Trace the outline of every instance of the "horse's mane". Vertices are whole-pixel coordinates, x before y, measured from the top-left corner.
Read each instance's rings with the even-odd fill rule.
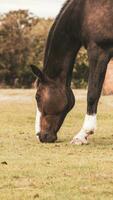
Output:
[[[51,28],[48,36],[47,41],[45,52],[45,57],[44,64],[44,68],[46,66],[48,54],[48,50],[51,44],[51,40],[53,33],[58,21],[66,7],[67,7],[68,3],[72,2],[74,0],[66,0],[66,1],[63,5],[58,15],[57,15],[55,20]]]
[[[56,21],[57,21],[66,7],[68,3],[72,1],[73,0],[66,0],[61,8],[59,13],[56,17]]]

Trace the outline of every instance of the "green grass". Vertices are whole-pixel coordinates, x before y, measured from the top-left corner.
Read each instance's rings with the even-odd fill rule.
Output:
[[[54,144],[39,144],[35,137],[34,131],[35,109],[35,98],[34,100],[35,90],[0,90],[0,200],[68,200],[113,200],[113,97],[102,97],[100,101],[98,115],[98,128],[95,135],[90,138],[90,144],[86,146],[79,146],[71,145],[70,141],[73,137],[81,128],[86,108],[86,103],[84,95],[85,91],[75,91],[77,99],[75,108],[70,112],[58,134],[59,136],[58,142]]]

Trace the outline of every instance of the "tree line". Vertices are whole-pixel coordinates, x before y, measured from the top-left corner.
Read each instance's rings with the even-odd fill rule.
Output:
[[[27,88],[32,87],[32,85],[35,80],[35,78],[30,69],[29,64],[32,63],[36,65],[40,68],[42,68],[43,64],[44,51],[46,43],[47,36],[50,28],[53,22],[53,19],[49,19],[39,18],[34,16],[26,10],[20,10],[16,11],[11,11],[5,14],[0,16],[0,87],[15,87],[22,88],[20,87]],[[88,75],[88,61],[86,51],[82,48],[79,53],[77,59],[74,69],[72,82],[73,86],[78,87],[86,87],[87,83]]]

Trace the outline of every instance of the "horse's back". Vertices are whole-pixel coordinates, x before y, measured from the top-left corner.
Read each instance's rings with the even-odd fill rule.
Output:
[[[84,13],[83,18],[82,31],[84,36],[87,35],[89,39],[90,38],[99,41],[104,40],[104,41],[109,39],[109,40],[113,41],[113,0],[98,0],[100,1],[94,0],[86,0],[83,13]]]

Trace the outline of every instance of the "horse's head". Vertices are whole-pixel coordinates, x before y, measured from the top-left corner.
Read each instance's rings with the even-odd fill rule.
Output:
[[[57,133],[63,122],[66,115],[71,109],[73,106],[75,102],[73,94],[70,88],[65,86],[60,85],[54,81],[51,80],[46,77],[43,72],[38,69],[38,68],[34,66],[30,66],[32,67],[32,70],[37,77],[38,78],[37,85],[36,99],[37,103],[37,108],[36,123],[35,127],[36,129],[36,133],[39,138],[41,142],[55,142],[57,138]]]

